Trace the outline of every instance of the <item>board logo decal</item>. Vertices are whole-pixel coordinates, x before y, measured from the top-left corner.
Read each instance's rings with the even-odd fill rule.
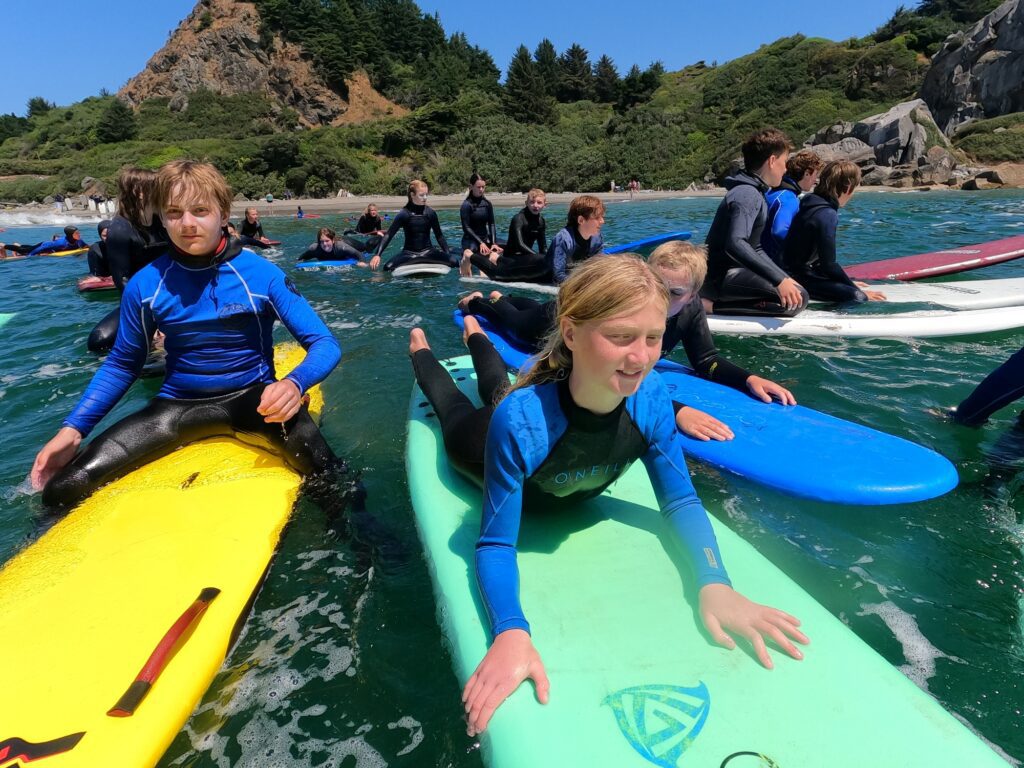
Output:
[[[650,685],[627,688],[609,695],[603,702],[612,708],[621,731],[632,747],[645,759],[662,768],[678,768],[680,759],[700,733],[709,714],[710,696],[706,685],[701,681],[698,686],[691,688],[667,685]]]
[[[33,743],[17,737],[13,737],[0,742],[0,766],[18,766],[20,762],[29,763],[69,751],[75,747],[85,734],[85,732],[79,732],[41,743]]]

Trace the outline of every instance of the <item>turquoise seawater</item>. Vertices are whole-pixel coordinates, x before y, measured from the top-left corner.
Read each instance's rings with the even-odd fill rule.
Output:
[[[301,500],[244,633],[202,702],[161,763],[166,766],[479,766],[478,746],[464,734],[458,683],[437,624],[430,580],[414,527],[404,470],[405,417],[412,379],[406,353],[409,328],[423,326],[440,356],[463,352],[449,314],[466,286],[453,277],[403,281],[364,272],[300,273],[290,266],[322,223],[342,228],[351,222],[341,215],[308,222],[266,218],[265,229],[285,244],[266,254],[288,272],[343,343],[344,361],[326,383],[323,429],[332,446],[365,474],[369,510],[397,539],[386,557],[370,556],[365,545],[329,525],[322,510]],[[1024,492],[1024,432],[1013,432],[1018,407],[1007,408],[982,429],[966,429],[936,418],[930,410],[957,403],[989,372],[1024,344],[1023,330],[982,336],[917,341],[718,337],[719,348],[732,360],[788,386],[806,406],[917,441],[950,457],[962,476],[958,489],[934,501],[891,507],[846,507],[795,499],[693,462],[696,489],[710,511],[746,538],[875,649],[1011,760],[1024,760],[1024,643],[1021,617]],[[34,456],[78,398],[99,363],[84,348],[91,326],[115,305],[113,297],[79,296],[74,283],[87,270],[81,257],[0,262],[0,313],[18,313],[0,331],[0,561],[6,560],[40,530],[44,513],[24,481]],[[840,257],[851,263],[1024,234],[1024,193],[949,193],[859,194],[841,216]],[[606,240],[614,244],[664,230],[692,229],[701,243],[718,204],[716,198],[612,203],[607,210]],[[136,384],[109,420],[136,409],[157,391],[155,381]],[[1024,262],[1013,262],[950,279],[1024,276]],[[9,229],[0,239],[27,241],[49,237],[56,227]],[[439,212],[451,242],[458,242],[457,212]],[[546,211],[551,234],[562,224],[564,205]],[[848,706],[869,706],[852,691],[836,691]],[[835,467],[810,465],[804,471],[829,475]],[[498,210],[499,227],[505,227],[514,209]]]

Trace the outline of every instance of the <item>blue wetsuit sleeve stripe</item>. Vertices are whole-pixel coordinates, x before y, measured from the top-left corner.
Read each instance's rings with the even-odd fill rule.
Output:
[[[707,514],[692,485],[682,449],[682,439],[676,427],[672,404],[667,392],[655,373],[650,373],[654,380],[645,383],[642,391],[645,400],[638,404],[638,416],[648,423],[639,425],[649,440],[649,448],[643,459],[656,494],[662,513],[689,560],[698,588],[713,583],[731,584],[723,563],[714,532]]]
[[[480,536],[476,548],[476,569],[480,591],[490,620],[492,636],[510,629],[530,630],[519,600],[519,575],[516,549],[523,504],[523,487],[526,475],[525,464],[517,447],[515,430],[511,428],[507,415],[511,408],[498,406],[488,429],[485,454],[484,489]]]
[[[337,365],[341,357],[341,347],[329,329],[290,280],[278,267],[267,263],[267,267],[274,272],[269,285],[269,298],[278,316],[295,339],[300,343],[307,353],[303,361],[285,377],[298,385],[301,394],[324,380]]]
[[[140,373],[149,351],[149,342],[155,328],[150,305],[141,301],[140,288],[138,281],[130,281],[121,298],[118,333],[113,349],[94,376],[82,397],[62,425],[75,428],[85,437],[114,406],[127,391]]]

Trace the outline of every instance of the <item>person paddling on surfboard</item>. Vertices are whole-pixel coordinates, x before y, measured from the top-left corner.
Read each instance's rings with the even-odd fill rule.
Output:
[[[706,252],[703,247],[677,240],[664,243],[653,252],[648,262],[653,271],[665,282],[670,294],[668,317],[662,343],[662,357],[666,357],[681,343],[691,364],[701,378],[729,386],[765,402],[777,401],[785,405],[796,405],[795,397],[789,390],[774,382],[749,372],[725,359],[716,348],[699,294],[707,268]],[[543,303],[524,297],[504,296],[495,290],[486,301],[478,291],[466,297],[458,304],[465,314],[479,314],[520,344],[539,350],[554,325],[556,302]],[[686,435],[702,440],[730,440],[735,436],[729,426],[710,414],[682,403],[675,403],[677,425]]]
[[[153,202],[170,236],[173,248],[132,277],[122,297],[120,327],[114,348],[55,437],[38,453],[31,471],[32,487],[43,490],[43,504],[71,506],[106,483],[191,442],[212,436],[253,435],[270,444],[298,473],[311,474],[340,464],[307,411],[303,393],[324,379],[340,361],[341,346],[283,271],[225,236],[232,199],[231,189],[212,165],[190,161],[175,161],[162,166],[157,175]],[[122,397],[142,370],[156,326],[166,334],[166,376],[161,390],[148,406],[114,424],[79,452],[81,442]],[[279,381],[274,370],[272,327],[279,318],[308,352],[300,365]]]
[[[426,204],[429,193],[428,184],[418,179],[410,182],[407,192],[407,203],[396,215],[369,263],[373,270],[380,268],[382,254],[399,229],[403,231],[405,239],[402,251],[388,260],[384,265],[384,271],[392,271],[396,268],[412,262],[421,262],[458,267],[459,259],[451,255],[436,213]],[[431,231],[437,239],[438,247],[431,245]]]
[[[477,408],[458,390],[446,369],[435,359],[421,330],[411,331],[410,352],[416,379],[438,416],[448,456],[456,467],[482,480],[484,491],[481,530],[476,549],[477,575],[493,636],[491,647],[465,686],[463,697],[470,736],[484,730],[496,708],[527,678],[533,679],[541,703],[548,701],[549,682],[518,596],[517,537],[523,512],[545,506],[554,515],[563,504],[598,496],[638,458],[643,461],[656,491],[661,511],[691,565],[699,589],[700,615],[712,639],[729,649],[737,645],[731,633],[748,639],[763,666],[772,668],[766,638],[798,660],[803,655],[791,641],[808,643],[796,617],[751,601],[732,589],[708,517],[692,487],[668,394],[658,375],[649,375],[660,354],[670,296],[663,280],[636,256],[611,256],[594,259],[576,268],[559,292],[555,327],[538,359],[497,405],[493,405],[507,381],[504,364],[474,319],[467,316],[465,339],[472,355],[484,408]]]
[[[73,225],[69,225],[64,228],[64,236],[55,238],[50,241],[42,242],[27,254],[29,256],[46,254],[63,251],[80,249],[88,247],[86,243],[82,240],[78,227]]]
[[[311,244],[299,258],[298,262],[315,261],[337,261],[354,260],[360,263],[361,253],[344,242],[336,239],[337,235],[333,228],[323,227],[318,230],[316,243]]]
[[[865,283],[855,283],[846,273],[836,259],[836,234],[838,223],[838,210],[849,202],[861,180],[861,171],[855,163],[848,161],[835,161],[827,164],[821,173],[813,193],[809,193],[801,200],[798,212],[793,220],[784,247],[782,261],[787,273],[807,289],[811,300],[842,303],[886,300],[884,293],[868,289]]]

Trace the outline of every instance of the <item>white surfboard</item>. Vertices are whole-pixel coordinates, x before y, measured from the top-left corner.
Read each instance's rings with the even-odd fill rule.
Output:
[[[824,311],[806,310],[795,317],[755,317],[720,315],[709,315],[708,320],[712,332],[739,335],[780,335],[835,336],[855,338],[915,338],[957,336],[993,332],[1024,327],[1024,306],[969,310],[930,310],[898,313],[848,314]]]
[[[409,277],[422,276],[445,275],[451,271],[451,267],[437,263],[410,263],[398,267],[391,271],[392,276],[397,277]]]
[[[528,290],[557,296],[558,286],[541,284],[526,282],[505,282],[497,281],[484,277],[472,276],[474,277],[461,277],[460,282],[479,284],[479,290],[499,290],[503,293],[511,291],[515,291]]]
[[[870,289],[880,291],[885,294],[888,302],[895,303],[908,303],[913,302],[930,303],[956,309],[967,310],[1017,306],[1024,305],[1024,277],[988,280],[924,283],[871,284]]]

